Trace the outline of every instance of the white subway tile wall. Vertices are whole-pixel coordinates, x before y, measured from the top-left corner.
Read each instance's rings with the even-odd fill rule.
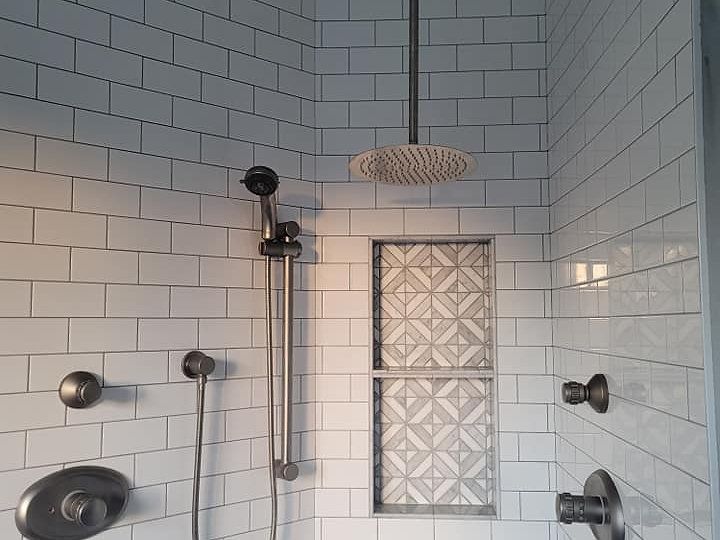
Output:
[[[20,539],[11,517],[20,494],[30,483],[53,470],[82,463],[98,463],[121,470],[133,485],[129,509],[119,525],[101,537],[115,540],[181,538],[189,534],[192,463],[195,424],[193,383],[187,382],[178,369],[183,353],[200,346],[217,359],[217,370],[209,386],[201,533],[204,538],[266,538],[269,503],[266,462],[266,406],[261,265],[256,254],[259,216],[256,199],[237,182],[254,162],[275,166],[283,173],[282,215],[302,217],[306,254],[299,266],[298,295],[313,298],[314,224],[314,63],[315,22],[313,2],[260,3],[223,0],[133,0],[116,3],[103,0],[5,2],[0,9],[1,54],[0,113],[0,275],[0,359],[6,371],[0,386],[0,446],[2,450],[0,537]],[[310,538],[314,533],[314,346],[314,303],[298,301],[297,317],[302,327],[298,364],[297,445],[303,480],[283,488],[280,507],[281,538]],[[105,384],[103,401],[88,410],[66,410],[55,393],[62,377],[75,369],[93,372]],[[263,67],[246,70],[241,58]]]
[[[558,489],[577,491],[589,473],[602,466],[617,480],[625,502],[628,533],[632,538],[710,538],[709,488],[703,381],[703,357],[698,285],[698,243],[695,178],[692,18],[692,2],[659,0],[555,0],[548,2],[548,134],[552,244],[553,356],[557,385],[568,379],[584,381],[597,371],[608,375],[613,402],[607,416],[601,418],[585,407],[572,408],[556,402]],[[585,531],[563,526],[558,532],[562,538],[585,539]]]
[[[605,467],[620,481],[634,538],[710,538],[710,523],[699,299],[690,0],[421,0],[420,141],[459,146],[477,157],[476,173],[454,184],[406,189],[366,183],[348,174],[350,155],[377,145],[407,142],[407,2],[390,0],[32,0],[4,2],[0,9],[0,288],[0,357],[6,369],[0,388],[0,444],[3,449],[0,534],[18,540],[11,514],[21,490],[45,474],[76,463],[101,463],[126,473],[134,488],[128,514],[104,539],[153,540],[187,536],[194,419],[192,383],[185,382],[178,365],[186,350],[200,346],[220,360],[209,390],[202,528],[208,538],[265,539],[269,522],[263,305],[263,266],[257,255],[258,203],[236,180],[253,164],[270,165],[281,174],[281,217],[300,221],[303,231],[296,308],[296,457],[302,465],[299,482],[281,486],[280,539],[391,539],[410,535],[436,540],[585,538],[586,528],[555,526],[552,504],[557,489],[576,490],[594,468]],[[374,519],[370,502],[370,238],[417,237],[490,239],[496,253],[499,515],[493,520]],[[555,390],[567,378],[583,380],[598,370],[609,374],[614,404],[606,418],[560,405]],[[67,412],[54,393],[61,376],[74,369],[90,370],[104,380],[106,399],[93,410]]]
[[[555,453],[551,351],[550,270],[546,128],[544,6],[509,0],[489,2],[421,1],[420,138],[424,141],[455,146],[474,154],[480,165],[476,172],[458,183],[411,188],[372,184],[348,176],[347,165],[351,155],[377,145],[407,142],[407,76],[403,71],[407,49],[407,4],[397,0],[355,0],[336,2],[328,0],[315,2],[319,27],[316,61],[318,84],[316,124],[319,142],[316,175],[322,185],[316,220],[320,259],[315,276],[318,291],[316,337],[321,358],[315,396],[318,406],[315,448],[317,462],[315,512],[319,521],[316,539],[335,540],[343,537],[382,540],[412,536],[423,539],[518,538],[549,539],[554,533]],[[370,431],[369,372],[372,360],[368,315],[370,292],[370,239],[403,237],[492,239],[498,268],[497,329],[512,328],[512,336],[499,335],[497,370],[505,378],[500,382],[498,515],[491,520],[469,520],[372,517]],[[542,437],[543,446],[532,449],[533,436]],[[503,393],[504,383],[520,391]],[[517,451],[522,436],[523,454]]]

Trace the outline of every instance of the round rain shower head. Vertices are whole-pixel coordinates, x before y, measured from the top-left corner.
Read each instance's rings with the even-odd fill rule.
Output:
[[[456,180],[475,169],[476,161],[471,155],[456,149],[443,146],[418,145],[419,78],[419,0],[409,0],[409,123],[409,144],[383,147],[367,151],[355,157],[350,164],[351,172],[368,180],[401,185],[425,185]]]
[[[455,180],[473,171],[477,165],[473,156],[459,150],[449,147],[433,145],[408,144],[383,147],[367,151],[353,158],[350,164],[350,170],[354,174],[372,181],[401,185],[425,185],[445,182]]]
[[[272,195],[276,190],[279,184],[279,179],[276,173],[270,168],[263,166],[256,166],[249,169],[246,174],[244,180],[245,185],[249,191],[256,195],[263,197]]]

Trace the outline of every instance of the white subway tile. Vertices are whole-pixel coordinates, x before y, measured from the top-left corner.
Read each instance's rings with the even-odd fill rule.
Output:
[[[79,179],[75,179],[73,186],[73,209],[80,212],[88,212],[104,214],[131,216],[137,216],[139,212],[139,196],[140,192],[138,188],[114,183]]]
[[[35,214],[35,241],[40,243],[84,247],[94,247],[101,248],[106,246],[106,227],[107,217],[98,215],[44,210],[37,210]]]
[[[107,317],[167,317],[169,313],[169,299],[170,295],[168,287],[158,286],[124,285],[107,285]]]
[[[0,316],[5,317],[26,317],[30,315],[30,291],[31,285],[29,282],[9,281],[0,281],[0,295],[3,299],[3,303],[0,307]]]
[[[434,527],[433,520],[414,520],[386,518],[378,521],[378,540],[389,540],[400,537],[411,537],[420,540],[434,540]]]
[[[200,134],[185,130],[145,123],[142,129],[142,151],[146,153],[173,158],[184,159],[198,161],[200,158]]]
[[[134,420],[108,423],[103,426],[102,439],[102,455],[107,456],[145,452],[164,449],[166,444],[167,430],[167,420],[163,418],[154,418],[156,419]]]
[[[161,60],[172,61],[173,53],[173,36],[169,33],[147,25],[120,18],[112,18],[112,47],[144,56]]]
[[[120,84],[111,84],[110,98],[110,111],[114,114],[165,124],[171,124],[172,100],[170,96],[155,92]]]
[[[142,319],[138,321],[138,346],[139,350],[143,350],[192,349],[198,346],[197,331],[197,321],[190,319]]]
[[[64,425],[65,419],[65,407],[59,400],[55,391],[54,392],[38,393],[6,394],[0,396],[0,402],[3,406],[0,413],[0,426],[3,432],[31,429],[39,429],[47,427]],[[17,502],[16,498],[13,503]]]
[[[224,317],[226,314],[226,291],[223,289],[216,289],[205,287],[199,288],[177,287],[173,287],[171,291],[171,306],[170,313],[171,317]]]
[[[100,457],[100,426],[76,426],[74,427],[65,427],[32,431],[28,432],[27,453],[27,466],[37,466]]]
[[[402,210],[366,210],[356,209],[351,211],[350,215],[351,219],[351,233],[355,235],[372,236],[383,235],[402,234],[404,227],[404,215]]]
[[[71,352],[118,351],[128,351],[136,349],[137,341],[137,322],[133,319],[109,319],[75,318],[70,321],[69,348]]]
[[[85,111],[75,111],[75,141],[133,151],[140,151],[140,122],[105,114]]]
[[[199,346],[203,348],[249,347],[251,344],[251,321],[247,319],[205,319],[199,321]]]
[[[3,94],[0,98],[0,127],[11,130],[21,131],[43,136],[71,138],[73,126],[72,109],[68,107],[42,102],[11,95]]]
[[[199,222],[200,208],[200,199],[198,195],[170,191],[150,188],[143,188],[141,196],[141,216],[152,219],[158,219],[170,221],[180,221],[194,223]]]
[[[252,283],[252,266],[251,261],[216,258],[201,258],[200,265],[200,285],[206,286],[227,287],[249,287]]]
[[[113,149],[110,153],[110,161],[109,172],[110,180],[128,183],[160,187],[170,187],[171,167],[171,163],[169,159],[162,158],[134,153],[125,152]]]
[[[42,66],[38,66],[38,97],[44,100],[99,111],[107,111],[110,103],[109,90],[109,83],[92,77]]]
[[[32,303],[32,312],[34,317],[103,317],[105,309],[105,286],[100,284],[62,283],[35,283],[33,288]]]
[[[238,24],[225,18],[215,17],[205,12],[204,19],[204,41],[240,52],[251,53],[254,46],[254,31],[250,27],[243,24]]]
[[[36,83],[36,68],[34,64],[5,57],[0,58],[0,68],[6,75],[0,83],[0,91],[12,93],[32,97],[35,95]]]
[[[108,80],[137,86],[141,86],[142,76],[142,58],[136,55],[95,44],[78,41],[76,47],[76,71],[85,74]]]
[[[161,252],[170,251],[171,243],[171,225],[165,222],[140,219],[112,218],[108,218],[108,247],[115,249],[122,249]]]
[[[133,353],[109,353],[105,354],[104,373],[104,386],[123,386],[145,384],[163,383],[168,381],[168,355],[164,352],[137,352]]]
[[[174,223],[172,226],[172,249],[174,253],[219,256],[226,256],[228,253],[228,236],[227,229],[200,225],[187,225]]]
[[[218,165],[223,167],[246,168],[248,163],[252,161],[253,148],[250,143],[239,141],[208,135],[202,135],[202,161],[209,164]],[[258,152],[258,147],[256,147],[256,152]]]
[[[67,280],[70,264],[70,254],[67,248],[47,246],[4,243],[0,243],[0,278],[7,279],[48,280]]]
[[[46,172],[71,176],[79,176],[88,178],[107,179],[108,171],[108,150],[104,148],[64,141],[38,138],[37,143],[37,169]]]
[[[190,9],[184,6],[165,0],[145,0],[145,23],[165,29],[174,33],[199,38],[202,34],[202,13],[196,10]]]
[[[0,383],[0,390],[3,394],[18,393],[25,392],[28,387],[28,360],[27,356],[5,356],[2,360],[6,375]]]
[[[211,133],[223,136],[228,133],[228,127],[227,112],[225,109],[191,100],[187,100],[179,98],[175,98],[173,102],[173,125],[180,128],[205,133]]]
[[[72,260],[71,277],[73,281],[124,283],[136,283],[138,279],[138,254],[119,251],[84,249],[72,249]],[[60,279],[66,279],[68,273],[63,273],[65,277]],[[59,248],[43,248],[47,249],[61,249]]]
[[[3,36],[3,52],[7,56],[70,70],[73,69],[74,51],[73,53],[74,40],[67,36],[26,25],[19,24],[3,19],[0,23],[0,32]]]

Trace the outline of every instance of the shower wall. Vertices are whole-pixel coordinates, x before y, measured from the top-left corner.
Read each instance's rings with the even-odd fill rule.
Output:
[[[5,368],[0,383],[0,534],[18,540],[12,517],[19,493],[37,478],[69,464],[100,463],[120,470],[133,481],[131,507],[119,527],[98,537],[107,540],[162,540],[188,537],[195,389],[178,371],[183,353],[198,347],[216,356],[219,368],[210,386],[202,526],[209,538],[266,539],[269,522],[262,263],[257,256],[259,208],[238,180],[253,163],[273,166],[281,176],[281,218],[299,221],[304,232],[296,301],[296,458],[302,462],[299,481],[281,485],[281,539],[390,540],[411,535],[419,540],[588,538],[586,527],[556,527],[553,500],[558,489],[576,491],[594,468],[606,467],[621,486],[633,539],[709,539],[709,502],[698,285],[690,0],[546,0],[516,0],[421,0],[420,141],[456,146],[476,156],[479,170],[461,182],[439,186],[402,188],[360,181],[346,172],[350,156],[375,146],[407,141],[407,2],[397,0],[6,0],[0,4],[0,363]],[[371,239],[489,240],[496,288],[494,336],[497,516],[490,519],[374,518],[371,503]],[[555,390],[566,379],[584,380],[599,370],[609,374],[613,403],[607,417],[560,404]],[[92,371],[105,381],[105,401],[90,410],[65,410],[55,394],[61,376],[77,368]]]
[[[317,379],[316,504],[319,540],[385,540],[408,537],[422,540],[531,538],[539,540],[554,537],[555,439],[553,434],[548,195],[546,150],[545,31],[545,0],[503,0],[488,2],[461,0],[421,0],[421,7],[420,141],[451,145],[474,154],[479,162],[478,172],[461,182],[430,187],[399,187],[369,183],[349,176],[347,167],[350,156],[376,146],[407,142],[407,27],[407,3],[400,0],[317,1],[317,177],[321,191],[316,225],[319,260],[316,266],[318,373]],[[497,374],[497,439],[498,517],[492,518],[373,517],[370,488],[372,477],[370,368],[372,363],[371,334],[371,245],[370,239],[415,238],[421,240],[490,239],[496,265],[497,350],[492,355]],[[441,472],[435,472],[438,491],[447,485]],[[409,465],[405,475],[427,478]]]
[[[553,0],[548,7],[549,148],[553,277],[553,312],[555,372],[558,378],[584,381],[597,371],[608,374],[612,399],[609,414],[600,417],[587,407],[556,406],[558,489],[577,492],[589,473],[602,466],[613,474],[622,492],[631,539],[711,538],[702,344],[698,278],[693,71],[691,32],[691,0]],[[561,527],[561,538],[587,538],[585,528]]]
[[[8,0],[0,3],[0,362],[0,537],[18,540],[12,513],[21,491],[38,478],[65,466],[92,462],[118,469],[133,482],[129,509],[120,526],[98,537],[104,540],[152,540],[189,538],[195,388],[178,370],[184,352],[199,347],[215,357],[219,366],[208,388],[208,410],[201,526],[202,538],[266,539],[269,522],[263,305],[263,266],[256,256],[259,212],[252,195],[236,181],[253,162],[272,165],[282,176],[282,216],[298,220],[311,236],[300,238],[305,246],[298,282],[303,289],[312,285],[313,214],[300,209],[314,206],[314,158],[314,28],[312,3],[293,0],[260,3],[249,0],[79,0]],[[281,510],[281,538],[311,538],[314,498],[311,460],[302,462],[300,480],[282,491]],[[103,402],[88,410],[65,410],[55,392],[62,376],[77,369],[90,370],[105,382]],[[311,432],[314,415],[306,374],[313,373],[313,340],[298,331],[297,365],[299,390],[296,411],[298,432]],[[299,291],[297,315],[302,329],[314,313],[306,293]],[[312,458],[311,436],[297,434],[298,459]]]

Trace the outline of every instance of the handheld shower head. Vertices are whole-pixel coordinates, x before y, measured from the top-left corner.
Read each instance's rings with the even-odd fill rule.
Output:
[[[244,179],[244,183],[247,189],[254,194],[262,197],[272,195],[277,190],[279,183],[278,175],[270,168],[263,166],[255,166],[247,171]]]
[[[279,185],[279,179],[277,174],[273,170],[268,167],[262,166],[254,166],[248,170],[242,182],[250,192],[260,197],[262,231],[262,236],[263,240],[274,240],[277,236],[277,203],[276,192]]]

